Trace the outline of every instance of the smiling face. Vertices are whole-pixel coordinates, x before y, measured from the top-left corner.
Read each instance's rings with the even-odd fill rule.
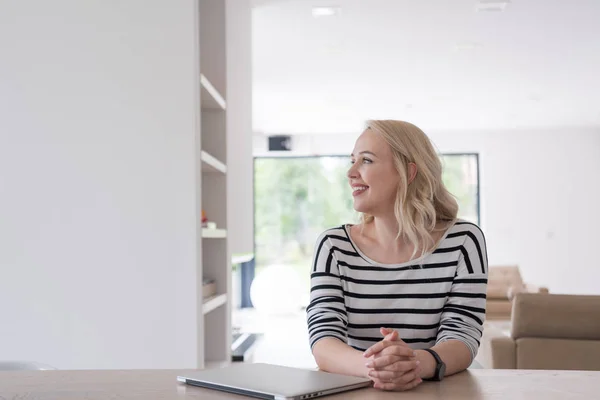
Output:
[[[352,165],[347,174],[351,186],[353,190],[354,207],[356,211],[375,216],[389,215],[393,213],[400,177],[395,167],[392,149],[382,137],[370,129],[366,129],[358,138],[351,156]]]

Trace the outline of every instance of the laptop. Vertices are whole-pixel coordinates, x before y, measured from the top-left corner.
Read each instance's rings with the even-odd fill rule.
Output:
[[[177,377],[177,381],[191,385],[263,399],[276,400],[300,400],[311,399],[336,393],[348,391],[371,385],[371,379],[329,373],[321,371],[304,369],[261,363],[235,363],[223,368],[202,370]]]

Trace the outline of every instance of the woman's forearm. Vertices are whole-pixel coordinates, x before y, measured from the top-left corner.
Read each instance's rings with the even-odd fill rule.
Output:
[[[329,337],[327,337],[318,341],[313,348],[313,354],[319,369],[328,372],[363,377],[368,377],[368,369],[365,365],[369,360],[363,356],[363,352],[357,350],[337,339]]]
[[[448,340],[432,347],[431,349],[438,353],[439,356],[446,365],[446,376],[452,375],[468,368],[471,363],[471,354],[469,348],[461,340]],[[436,364],[434,357],[426,351],[422,350],[416,350],[417,358],[420,362],[421,368],[421,378],[430,378],[434,375]]]

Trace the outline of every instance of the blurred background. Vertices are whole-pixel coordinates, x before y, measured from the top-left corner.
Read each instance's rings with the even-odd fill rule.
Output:
[[[366,118],[399,119],[409,121],[423,129],[435,143],[445,166],[444,181],[461,206],[459,216],[481,225],[487,237],[490,265],[510,268],[519,279],[559,293],[600,293],[600,275],[593,261],[599,218],[593,211],[600,195],[600,180],[591,177],[600,170],[600,74],[600,29],[595,21],[600,17],[600,3],[594,0],[569,2],[554,0],[459,0],[455,1],[431,0],[346,0],[319,2],[304,0],[266,0],[253,2],[252,25],[254,197],[255,259],[242,267],[253,272],[240,276],[240,289],[249,295],[239,304],[239,327],[265,334],[255,358],[279,362],[311,365],[311,356],[303,347],[294,352],[292,343],[305,342],[302,308],[307,305],[312,251],[316,236],[327,228],[356,221],[346,178],[348,156]],[[509,303],[504,302],[499,317],[508,327]],[[278,339],[289,336],[290,330],[276,329],[291,324],[297,333],[292,341]]]

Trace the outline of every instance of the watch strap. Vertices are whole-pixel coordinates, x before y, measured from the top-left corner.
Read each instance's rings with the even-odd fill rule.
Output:
[[[437,352],[431,349],[424,349],[422,350],[426,351],[431,354],[434,358],[436,362],[436,366],[433,377],[431,378],[425,379],[423,380],[437,381],[441,381],[443,378],[443,376],[440,376],[440,372],[442,368],[441,368],[444,364]]]

